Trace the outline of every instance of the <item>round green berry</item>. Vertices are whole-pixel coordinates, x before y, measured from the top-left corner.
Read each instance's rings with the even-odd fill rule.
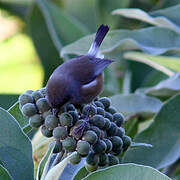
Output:
[[[46,95],[46,87],[45,87],[43,88],[42,88],[39,90],[41,94],[45,97]]]
[[[113,121],[113,115],[111,113],[107,112],[105,112],[105,118],[107,118],[111,121]]]
[[[102,140],[98,140],[92,147],[93,151],[97,154],[99,154],[105,152],[107,147],[105,142]]]
[[[66,111],[76,111],[76,109],[74,105],[73,104],[70,104],[66,105],[65,109],[66,107]]]
[[[105,152],[107,153],[111,152],[112,148],[112,143],[109,139],[105,139],[105,137],[103,140],[106,144],[107,147]]]
[[[121,154],[123,150],[124,149],[120,148],[118,149],[114,149],[113,152],[114,155],[117,156]]]
[[[89,142],[91,144],[97,143],[96,142],[98,138],[95,132],[91,130],[87,130],[89,131],[85,131],[82,137],[82,140]]]
[[[73,152],[76,148],[76,140],[71,137],[68,137],[62,141],[62,144],[64,148],[67,152]]]
[[[43,117],[38,114],[36,114],[32,116],[29,118],[29,123],[31,127],[38,128],[42,125],[44,121]]]
[[[58,140],[58,139],[63,140],[68,136],[68,133],[65,127],[58,126],[60,127],[56,127],[53,131],[53,137]]]
[[[39,111],[39,112],[43,113],[49,110],[50,108],[50,106],[46,98],[41,98],[37,100],[36,104]]]
[[[104,127],[105,123],[104,117],[101,115],[95,115],[90,119],[90,123],[91,123],[95,126],[99,127],[101,129]]]
[[[104,103],[102,103],[99,101],[95,101],[94,104],[98,107],[100,107],[104,109],[105,108],[103,104]]]
[[[80,163],[81,159],[80,153],[79,155],[77,152],[74,152],[72,156],[71,154],[70,160],[69,158],[70,163],[75,165],[76,164]]]
[[[73,124],[73,117],[71,116],[72,115],[66,112],[65,112],[63,113],[59,116],[60,125],[61,124],[63,126],[71,127]]]
[[[96,110],[97,110],[97,114],[102,115],[104,118],[105,114],[105,110],[103,108],[99,107],[97,107]]]
[[[112,114],[112,115],[116,113],[117,111],[114,107],[110,106],[110,107],[106,109],[106,111]]]
[[[123,150],[126,151],[131,144],[131,138],[128,136],[124,135],[122,138],[123,144]]]
[[[53,153],[58,153],[62,151],[62,142],[60,141],[56,141],[55,146],[53,150]]]
[[[105,109],[109,107],[111,103],[110,99],[106,97],[103,97],[98,100],[104,105]]]
[[[31,94],[33,98],[35,101],[36,101],[41,98],[43,98],[43,93],[42,95],[39,91],[35,91]]]
[[[31,90],[27,90],[25,93],[25,94],[29,94],[29,95],[33,93],[35,91]]]
[[[92,116],[96,114],[97,112],[96,107],[92,105],[85,105],[82,110],[82,113],[85,115]]]
[[[57,117],[53,115],[48,115],[45,120],[45,124],[47,128],[52,129],[56,128],[58,125],[59,121]]]
[[[101,136],[101,131],[98,127],[94,126],[91,126],[90,129],[91,130],[95,132],[98,138],[102,137]]]
[[[37,112],[36,106],[35,105],[31,103],[28,103],[22,106],[22,112],[25,116],[30,117],[36,114]]]
[[[114,122],[111,122],[110,128],[106,131],[108,136],[114,136],[117,132],[118,127],[117,126]]]
[[[109,162],[109,166],[110,166],[114,165],[119,164],[119,161],[118,157],[115,156],[111,154],[109,154],[108,157]]]
[[[77,151],[82,157],[83,155],[83,157],[88,155],[90,149],[90,145],[87,141],[79,140],[77,144]]]
[[[103,128],[103,129],[108,130],[110,128],[111,124],[110,120],[106,118],[104,118],[105,122],[105,124]]]
[[[99,155],[99,161],[98,165],[101,166],[106,166],[109,162],[108,155],[105,153],[103,153]]]
[[[44,136],[50,138],[48,137],[52,137],[52,130],[50,130],[44,125],[42,125],[41,128],[41,132]]]
[[[112,150],[121,149],[123,145],[123,142],[121,138],[117,136],[114,136],[110,138],[111,141],[113,146]]]
[[[93,152],[91,152],[87,155],[86,160],[87,164],[94,165],[98,164],[99,160],[99,156]]]
[[[73,125],[79,120],[78,113],[75,111],[68,111],[68,113],[72,116],[73,120]]]
[[[53,115],[53,112],[52,114],[51,110],[44,112],[42,115],[44,119],[49,115]]]
[[[120,127],[117,128],[116,136],[118,136],[122,138],[125,134],[125,132],[124,128]]]
[[[96,164],[97,165],[93,165],[87,164],[85,161],[85,167],[88,172],[92,172],[97,170],[98,169],[98,165]]]
[[[113,122],[115,122],[116,123],[118,127],[122,126],[122,125],[125,121],[125,119],[123,115],[124,114],[119,113],[115,113],[114,115],[113,113]]]
[[[33,103],[34,100],[33,99],[31,95],[26,93],[21,95],[20,95],[18,100],[19,100],[20,105],[22,106],[28,103]]]

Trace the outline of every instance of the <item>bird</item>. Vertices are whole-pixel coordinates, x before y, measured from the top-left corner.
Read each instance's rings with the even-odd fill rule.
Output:
[[[113,62],[113,60],[105,59],[99,52],[99,48],[109,30],[109,26],[101,24],[97,31],[94,39],[87,54],[75,57],[65,62],[57,67],[52,74],[49,79],[46,86],[47,96],[48,101],[51,107],[57,111],[64,105],[68,103],[73,103],[71,104],[77,105],[86,104],[91,102],[100,94],[103,89],[104,79],[104,74],[103,72],[106,67]]]

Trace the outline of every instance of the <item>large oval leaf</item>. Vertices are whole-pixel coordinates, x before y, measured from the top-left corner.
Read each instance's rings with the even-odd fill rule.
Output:
[[[108,54],[118,50],[119,52],[119,56],[121,55],[121,51],[133,49],[140,49],[145,52],[148,53],[155,55],[164,53],[164,52],[175,49],[178,50],[180,49],[180,40],[179,42],[180,35],[172,30],[160,27],[153,27],[151,28],[146,28],[138,30],[118,30],[110,31],[107,36],[103,42],[101,47],[100,50],[102,54]],[[69,45],[64,47],[61,51],[61,56],[63,56],[67,54],[74,54],[79,55],[86,54],[93,40],[94,36],[95,35],[89,35]]]
[[[0,179],[5,180],[12,180],[12,178],[8,172],[7,169],[5,169],[1,164],[0,167]]]
[[[4,165],[4,166],[9,172],[13,179],[20,179],[33,180],[33,172],[34,172],[32,156],[32,148],[31,143],[28,137],[25,135],[16,121],[9,113],[1,108],[0,109],[0,125],[1,129],[0,138],[0,160]]]
[[[145,118],[149,118],[159,111],[162,105],[162,102],[158,99],[152,97],[144,96],[146,95],[134,94],[130,94],[128,95],[116,95],[111,97],[112,105],[113,106],[120,112],[121,112],[126,115],[131,114],[135,114],[143,116]]]
[[[102,180],[106,179],[111,180],[141,180],[139,179],[146,180],[170,180],[170,178],[158,171],[157,170],[147,166],[138,165],[134,164],[120,164],[122,165],[117,165],[100,170],[90,174],[86,177],[82,179],[85,180]]]
[[[157,115],[154,119],[154,121],[149,127],[149,128],[137,135],[134,140],[136,142],[144,142],[150,144],[152,144],[153,148],[139,148],[129,149],[125,154],[124,161],[122,162],[132,162],[140,164],[148,165],[154,167],[158,169],[163,168],[171,164],[177,160],[180,156],[180,118],[179,120],[180,114],[179,108],[180,102],[180,94],[178,94],[170,99],[167,103],[163,105],[163,106]]]

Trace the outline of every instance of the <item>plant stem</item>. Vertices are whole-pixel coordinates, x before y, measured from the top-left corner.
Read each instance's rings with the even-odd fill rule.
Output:
[[[63,150],[59,153],[58,153],[51,166],[50,169],[52,168],[59,163],[62,159],[64,155],[64,150]]]

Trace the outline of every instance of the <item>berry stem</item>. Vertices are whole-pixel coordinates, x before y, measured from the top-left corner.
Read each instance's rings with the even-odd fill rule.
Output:
[[[64,155],[64,150],[61,151],[61,152],[56,155],[56,157],[53,162],[50,168],[51,169],[52,168],[59,163],[62,159]]]

